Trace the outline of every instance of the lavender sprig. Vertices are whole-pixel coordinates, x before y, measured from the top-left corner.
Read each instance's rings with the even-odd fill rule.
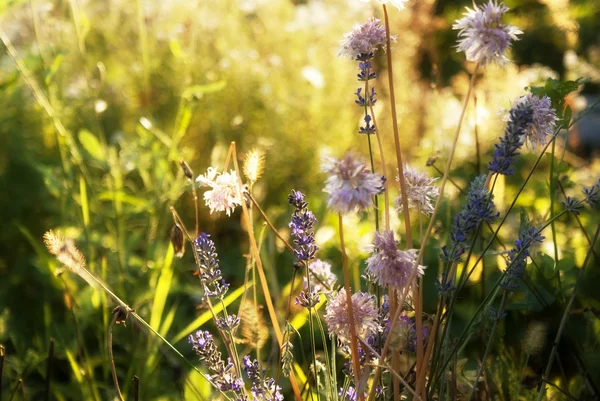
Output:
[[[204,288],[206,296],[221,298],[228,292],[229,284],[224,281],[219,266],[219,261],[214,242],[210,239],[210,235],[202,232],[196,239],[194,243],[197,256],[200,279]]]

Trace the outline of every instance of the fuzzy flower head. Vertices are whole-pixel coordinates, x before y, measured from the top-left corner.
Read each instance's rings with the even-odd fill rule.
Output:
[[[525,131],[526,141],[534,151],[537,146],[544,146],[553,134],[556,127],[556,121],[559,119],[554,108],[551,107],[551,99],[547,96],[539,97],[529,93],[513,101],[512,109],[520,105],[530,105],[532,112],[532,121]],[[507,111],[503,119],[505,121],[510,121],[510,115]]]
[[[468,61],[477,62],[484,66],[494,62],[500,65],[504,65],[509,61],[505,54],[506,50],[511,47],[511,41],[518,40],[517,35],[522,34],[521,30],[514,26],[502,24],[500,21],[502,16],[509,9],[502,3],[498,3],[494,0],[489,0],[488,3],[482,6],[476,6],[472,9],[467,8],[467,13],[453,25],[453,29],[459,30],[459,38],[457,48],[459,52],[465,52]]]
[[[206,204],[210,209],[211,214],[216,211],[225,211],[228,216],[232,213],[236,206],[241,205],[242,199],[242,195],[238,185],[238,178],[235,171],[219,173],[215,168],[210,167],[206,174],[198,176],[196,181],[199,182],[201,187],[208,187],[212,188],[204,193],[204,199]]]
[[[407,251],[399,250],[395,240],[393,231],[388,230],[381,233],[375,232],[373,244],[373,253],[367,260],[367,271],[372,278],[382,287],[390,287],[396,289],[402,289],[407,285],[418,256],[418,252],[415,248]],[[417,265],[417,274],[420,278],[424,273],[424,266]]]
[[[330,264],[319,259],[316,259],[309,264],[311,291],[318,293],[331,292],[334,288],[337,281],[336,274],[332,273]],[[305,276],[304,279],[304,288],[307,288],[307,281]]]
[[[329,193],[328,202],[328,207],[337,213],[346,214],[355,210],[364,211],[372,206],[372,197],[383,191],[383,180],[381,176],[371,173],[365,160],[361,157],[356,156],[352,153],[349,153],[341,159],[337,159],[326,157],[322,164],[322,170],[329,175],[325,183],[324,192]]]
[[[433,203],[439,192],[439,188],[433,184],[438,178],[429,178],[425,173],[411,167],[405,163],[403,171],[406,184],[408,205],[409,209],[414,208],[420,213],[430,216],[434,211]],[[400,214],[403,210],[403,193],[396,198],[396,209]],[[398,174],[395,181],[400,182],[400,177]]]
[[[340,49],[339,56],[343,56],[355,60],[367,60],[373,57],[373,55],[379,48],[384,46],[386,42],[386,33],[385,28],[381,23],[379,19],[371,18],[361,25],[355,25],[351,31],[345,34],[343,39],[340,44]]]
[[[398,8],[398,10],[402,10],[405,8],[405,4],[408,0],[376,0],[377,3],[384,5],[389,3],[390,4]],[[360,0],[363,2],[367,3],[371,1],[372,0]]]
[[[376,308],[375,301],[369,293],[359,292],[352,295],[352,304],[356,335],[361,338],[366,338],[378,332],[379,331],[378,320],[378,313]],[[324,317],[329,331],[331,335],[335,334],[341,342],[348,342],[351,337],[350,322],[347,304],[347,297],[345,291],[340,291],[329,300]]]

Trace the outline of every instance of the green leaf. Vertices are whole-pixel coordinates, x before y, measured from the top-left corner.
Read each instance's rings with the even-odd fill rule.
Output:
[[[101,145],[96,136],[86,129],[83,129],[79,132],[78,137],[80,142],[83,147],[89,155],[98,160],[105,160],[103,149]]]
[[[53,60],[52,63],[46,72],[45,75],[44,81],[46,85],[49,85],[54,77],[58,71],[64,59],[64,55],[59,53]]]

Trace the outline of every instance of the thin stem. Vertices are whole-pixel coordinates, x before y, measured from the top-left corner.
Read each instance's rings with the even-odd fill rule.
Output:
[[[134,385],[133,384],[134,390],[134,401],[139,401],[140,387],[140,380],[138,376],[136,375],[134,375],[133,380],[132,378]]]
[[[373,124],[375,128],[375,133],[379,150],[381,161],[381,165],[382,173],[384,177],[388,177],[387,170],[383,148],[381,138],[377,124],[373,107],[371,103],[369,103],[369,106],[372,118]],[[390,209],[388,183],[387,185],[387,181],[384,188],[384,217],[386,231],[390,229]]]
[[[550,217],[552,218],[555,213],[554,207],[555,201],[555,191],[556,193],[554,182],[555,154],[556,141],[552,142],[551,158],[549,176],[549,186],[550,208]],[[552,240],[553,244],[554,258],[554,268],[558,282],[559,290],[560,295],[562,295],[562,287],[561,280],[560,271],[557,267],[559,257],[558,252],[558,245],[556,235],[556,227],[554,221],[551,226]]]
[[[316,384],[317,400],[320,400],[319,383],[319,375],[317,369],[317,357],[315,340],[314,336],[315,332],[314,327],[312,306],[308,306],[309,320],[309,324],[310,338],[311,348],[313,360],[314,373]],[[311,283],[308,263],[304,262],[306,272],[307,290],[307,296],[310,297],[311,291]],[[291,291],[294,289],[292,287]]]
[[[408,204],[408,198],[404,195],[407,193],[406,188],[406,181],[403,170],[403,162],[400,142],[399,138],[394,85],[393,74],[393,68],[391,46],[391,41],[389,19],[386,7],[384,3],[383,8],[385,18],[386,40],[386,48],[388,80],[389,82],[390,100],[395,148],[399,176],[400,190],[402,194],[403,214],[405,226],[408,249],[412,249],[413,243]]]
[[[339,229],[340,245],[342,257],[342,262],[344,277],[344,286],[346,295],[347,309],[349,319],[351,338],[351,354],[353,366],[355,385],[357,389],[360,381],[360,365],[358,351],[356,330],[352,299],[350,287],[350,283],[344,239],[343,228],[343,218],[341,214],[338,215],[339,223]],[[360,399],[364,400],[364,395],[359,394]]]
[[[117,308],[113,313],[113,318],[112,318],[108,328],[107,347],[112,376],[117,394],[119,400],[124,401],[124,399],[120,389],[114,359],[113,352],[112,331],[113,327],[116,322],[119,315],[120,308]]]
[[[516,396],[512,399],[519,400],[519,397],[521,388],[521,384],[525,374],[527,368],[530,355],[526,353],[525,361],[523,367],[519,376],[518,383],[517,391]]]
[[[485,366],[488,354],[491,349],[493,343],[495,331],[498,323],[498,319],[494,319],[486,348],[479,368],[469,396],[468,401],[471,401],[475,392],[480,378]],[[507,292],[505,291],[502,298],[499,309],[499,312],[502,313],[507,297]]]
[[[45,393],[44,400],[49,401],[50,399],[51,380],[53,364],[54,356],[54,349],[55,343],[54,339],[50,339],[50,343],[49,348],[47,360],[46,378],[45,385]]]
[[[557,354],[558,346],[567,322],[571,308],[574,302],[578,287],[582,278],[587,265],[592,254],[593,249],[600,233],[600,223],[597,227],[592,243],[587,254],[584,262],[578,274],[573,291],[563,314],[560,325],[555,338],[549,360],[542,378],[544,382],[548,381],[550,375],[554,360]],[[546,393],[546,386],[542,384],[536,401],[541,401]]]
[[[293,254],[293,248],[278,231],[271,222],[266,214],[255,199],[251,194],[246,194],[259,211],[265,222],[277,237],[278,238],[282,241],[287,249]]]

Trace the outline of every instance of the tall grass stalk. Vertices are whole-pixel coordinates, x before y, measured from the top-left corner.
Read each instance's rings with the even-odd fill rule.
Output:
[[[120,309],[118,306],[113,312],[113,316],[110,323],[108,328],[107,339],[107,350],[109,358],[109,363],[111,368],[111,372],[115,388],[119,401],[125,401],[121,392],[118,380],[116,368],[114,360],[113,349],[113,328],[118,319],[119,319]]]

